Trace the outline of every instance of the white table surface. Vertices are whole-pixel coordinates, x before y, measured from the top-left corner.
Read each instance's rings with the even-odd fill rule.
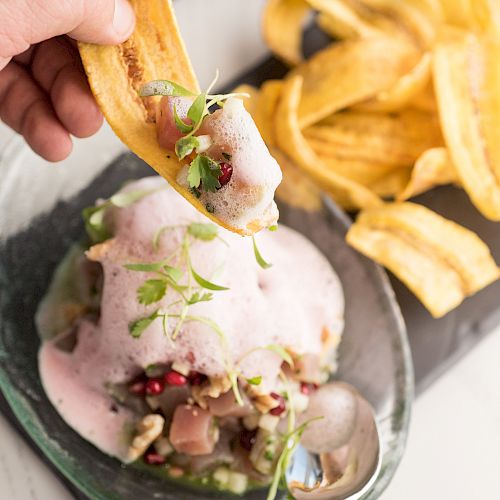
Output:
[[[497,451],[500,447],[500,364],[498,360],[500,351],[500,329],[499,327],[415,401],[407,451],[392,483],[383,495],[381,500],[467,500],[500,498],[500,480]],[[264,0],[209,0],[177,0],[175,5],[194,65],[203,85],[211,80],[216,66],[221,70],[222,82],[228,81],[246,67],[259,60],[266,51],[255,27]],[[0,500],[64,500],[72,498],[68,492],[7,422],[0,415]],[[0,122],[0,150],[12,135]],[[224,30],[206,30],[207,26],[213,26],[217,23],[224,23]]]

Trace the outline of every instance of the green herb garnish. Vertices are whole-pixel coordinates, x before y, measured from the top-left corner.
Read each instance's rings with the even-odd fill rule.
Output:
[[[210,142],[204,141],[203,146],[200,140],[195,135],[202,125],[204,118],[210,115],[210,108],[215,105],[223,106],[224,102],[230,97],[243,96],[248,94],[209,94],[210,90],[214,86],[218,76],[218,72],[206,91],[196,95],[187,112],[188,123],[178,116],[176,105],[174,108],[174,121],[177,128],[183,135],[175,144],[175,151],[178,158],[182,160],[194,153],[196,153],[188,168],[188,174],[187,178],[189,187],[198,198],[201,194],[200,189],[210,192],[214,192],[221,187],[219,180],[221,170],[218,162],[202,153],[208,149]],[[155,96],[171,96],[178,97],[189,96],[194,97],[193,93],[172,81],[166,80],[157,80],[144,85],[139,92],[142,97]],[[231,160],[231,154],[222,153],[225,160]]]
[[[288,379],[282,371],[280,376],[285,386],[285,392],[288,411],[287,432],[282,438],[284,445],[275,467],[273,478],[266,500],[275,500],[280,485],[288,489],[285,475],[292,457],[300,441],[302,435],[310,423],[316,420],[324,418],[320,417],[313,418],[305,422],[301,426],[295,427],[296,416],[292,393],[290,388]]]
[[[189,224],[187,230],[190,235],[198,239],[205,241],[211,241],[217,237],[218,233],[218,228],[215,224],[209,223],[198,223],[194,222]]]
[[[248,378],[247,377],[246,382],[251,385],[255,385],[256,386],[261,384],[262,380],[262,376],[254,376],[256,377]]]
[[[265,261],[265,260],[262,256],[257,246],[256,240],[255,236],[252,236],[254,253],[257,262],[261,268],[266,269],[272,267],[272,264]]]
[[[205,191],[212,192],[216,192],[221,186],[219,179],[222,173],[220,166],[217,162],[205,155],[197,155],[190,165],[187,178],[189,187],[198,189],[201,186]]]
[[[209,290],[220,291],[228,290],[228,288],[226,287],[215,284],[205,279],[195,272],[195,271],[191,266],[191,271],[192,275],[195,280],[201,287]]]
[[[167,281],[160,279],[151,279],[145,281],[141,287],[137,291],[137,297],[140,304],[148,305],[160,301],[165,295],[167,288]]]
[[[139,338],[146,329],[157,319],[161,319],[164,333],[173,343],[181,331],[182,325],[187,322],[197,322],[208,326],[219,338],[225,354],[224,364],[236,400],[241,406],[243,403],[237,382],[239,373],[233,365],[230,355],[230,350],[224,333],[217,323],[208,317],[189,315],[189,307],[197,303],[213,300],[213,292],[204,292],[204,289],[215,291],[229,290],[227,288],[213,283],[202,277],[192,268],[190,252],[191,242],[196,240],[204,242],[212,241],[218,234],[217,227],[210,223],[199,223],[195,222],[184,226],[165,226],[156,231],[153,241],[153,247],[157,247],[159,236],[167,229],[184,228],[184,236],[178,249],[170,256],[160,261],[151,263],[130,263],[123,266],[132,271],[154,273],[155,277],[146,280],[137,290],[137,297],[140,304],[149,305],[162,300],[169,289],[177,293],[179,298],[170,304],[162,311],[158,310],[146,317],[129,324],[129,332],[134,338]],[[173,306],[180,307],[180,312],[172,310]],[[180,281],[185,276],[186,284]]]
[[[197,137],[193,136],[188,136],[186,137],[182,137],[176,142],[175,147],[175,152],[178,158],[181,160],[192,153],[192,152],[201,145]]]
[[[134,322],[129,325],[129,331],[133,338],[139,338],[146,329],[159,317],[158,310],[157,310],[150,315],[144,318],[142,318]]]

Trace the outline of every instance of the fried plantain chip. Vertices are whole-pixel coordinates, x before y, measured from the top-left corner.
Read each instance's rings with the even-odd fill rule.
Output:
[[[459,184],[458,178],[447,149],[445,148],[433,148],[424,152],[416,162],[411,174],[411,177],[408,183],[397,197],[397,201],[404,201],[419,194],[423,193],[437,186],[449,184]]]
[[[500,277],[499,269],[493,259],[488,248],[476,234],[420,205],[406,202],[389,204],[362,212],[353,227],[361,228],[361,235],[359,230],[349,231],[347,241],[360,251],[386,266],[406,283],[435,317],[440,317],[460,303],[460,294],[464,298],[475,293]],[[427,274],[433,267],[435,274]]]
[[[344,39],[365,38],[376,36],[409,37],[418,48],[429,49],[435,37],[438,26],[434,16],[429,14],[427,6],[414,1],[386,0],[382,2],[372,2],[364,0],[308,0],[312,7],[319,11],[318,24],[325,32],[336,38]]]
[[[404,40],[388,37],[371,37],[373,38],[340,42],[333,44],[318,52],[307,61],[293,70],[288,77],[302,76],[304,80],[302,97],[299,108],[299,121],[301,128],[307,127],[340,110],[371,98],[395,85],[401,76],[409,72],[419,60],[419,53],[411,43]]]
[[[268,80],[262,85],[259,97],[256,103],[254,119],[261,134],[268,147],[275,145],[274,117],[283,85],[283,80]]]
[[[380,36],[388,32],[393,31],[396,29],[394,22],[379,15],[374,11],[369,9],[360,2],[355,0],[308,0],[309,4],[318,11],[317,22],[320,28],[334,38],[346,39],[367,38],[374,36]]]
[[[268,0],[263,13],[262,32],[264,40],[273,53],[287,64],[292,65],[298,64],[303,59],[301,46],[302,42],[302,34],[303,26],[310,11],[308,3],[304,0]]]
[[[243,94],[248,94],[248,96],[241,96],[240,99],[242,98],[245,109],[251,114],[255,122],[255,110],[257,101],[259,97],[260,93],[259,89],[251,85],[245,84],[241,84],[232,90],[232,93]]]
[[[393,170],[372,183],[369,187],[375,193],[385,199],[392,199],[408,185],[411,175],[411,168],[399,168]]]
[[[462,291],[460,278],[454,271],[439,261],[435,260],[432,256],[416,247],[413,243],[395,233],[372,228],[368,226],[355,223],[350,229],[347,235],[347,242],[362,254],[384,266],[399,278],[423,304],[435,318],[439,318],[456,307],[463,301],[464,295]]]
[[[496,221],[500,220],[500,138],[499,134],[500,126],[500,43],[492,39],[480,38],[474,34],[456,31],[448,34],[436,47],[433,62],[435,86],[441,122],[447,146],[461,184],[477,208],[488,218]]]
[[[396,168],[391,165],[376,163],[372,161],[352,160],[343,160],[333,155],[328,156],[321,149],[322,142],[316,142],[312,139],[307,141],[316,153],[319,159],[331,170],[339,175],[369,188],[375,183],[384,177],[392,173]]]
[[[364,103],[359,104],[354,108],[363,111],[390,112],[399,111],[408,106],[415,98],[423,93],[427,88],[431,80],[431,76],[432,56],[430,52],[426,52],[422,56],[420,60],[410,72],[402,76],[394,86],[386,91],[381,92],[372,99]]]
[[[430,148],[442,145],[443,141],[437,116],[415,110],[409,109],[397,114],[378,114],[367,112],[353,112],[349,111],[332,115],[319,124],[308,128],[304,130],[304,135],[308,140],[316,153],[337,158],[341,160],[358,160],[386,165],[399,166],[412,166],[421,153]]]
[[[411,168],[396,168],[393,166],[364,161],[340,160],[330,156],[325,156],[318,154],[318,158],[330,169],[334,172],[343,177],[366,187],[379,196],[386,198],[391,198],[395,196],[403,190],[410,180]],[[356,207],[349,203],[348,208],[350,210]],[[345,208],[347,206],[341,205]]]
[[[441,0],[444,13],[445,21],[452,25],[464,28],[468,30],[474,30],[480,33],[485,33],[491,35],[496,35],[500,34],[500,3],[496,0]]]
[[[302,77],[296,76],[286,80],[283,87],[275,118],[276,144],[306,173],[310,175],[321,188],[333,196],[335,200],[345,206],[351,206],[360,208],[377,206],[382,203],[379,197],[363,186],[339,175],[328,168],[315,153],[305,139],[300,131],[297,114],[301,93]]]
[[[438,111],[436,97],[432,79],[422,92],[414,97],[410,104],[411,108],[430,113],[437,113]],[[432,76],[432,70],[431,73]]]
[[[299,208],[311,212],[319,211],[322,205],[321,196],[321,191],[317,185],[298,167],[294,163],[287,155],[277,148],[270,147],[270,151],[272,155],[277,161],[281,168],[283,174],[283,178],[281,183],[276,190],[276,195],[278,199],[293,207]]]

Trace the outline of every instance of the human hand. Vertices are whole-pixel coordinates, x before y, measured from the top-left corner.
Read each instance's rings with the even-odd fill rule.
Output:
[[[127,0],[14,0],[0,0],[0,119],[17,132],[23,135],[26,141],[34,151],[49,161],[60,161],[67,157],[72,149],[71,135],[78,137],[87,137],[98,131],[103,119],[89,88],[74,40],[104,44],[118,44],[127,39],[133,31],[135,21],[132,7]]]

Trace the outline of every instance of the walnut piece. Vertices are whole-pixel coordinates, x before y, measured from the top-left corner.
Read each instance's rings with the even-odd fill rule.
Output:
[[[276,408],[280,403],[269,394],[261,393],[258,388],[249,384],[245,389],[252,403],[255,407],[261,413],[268,413],[271,409]]]
[[[137,460],[141,456],[142,456],[147,449],[162,433],[165,421],[161,415],[157,414],[148,414],[139,421],[136,426],[137,434],[133,439],[130,447],[128,451],[128,460],[133,461]]]
[[[231,382],[228,376],[224,376],[222,377],[212,377],[204,384],[200,386],[196,386],[192,387],[192,396],[194,400],[201,408],[206,409],[207,405],[206,397],[218,398],[222,394],[226,393],[231,387]]]

